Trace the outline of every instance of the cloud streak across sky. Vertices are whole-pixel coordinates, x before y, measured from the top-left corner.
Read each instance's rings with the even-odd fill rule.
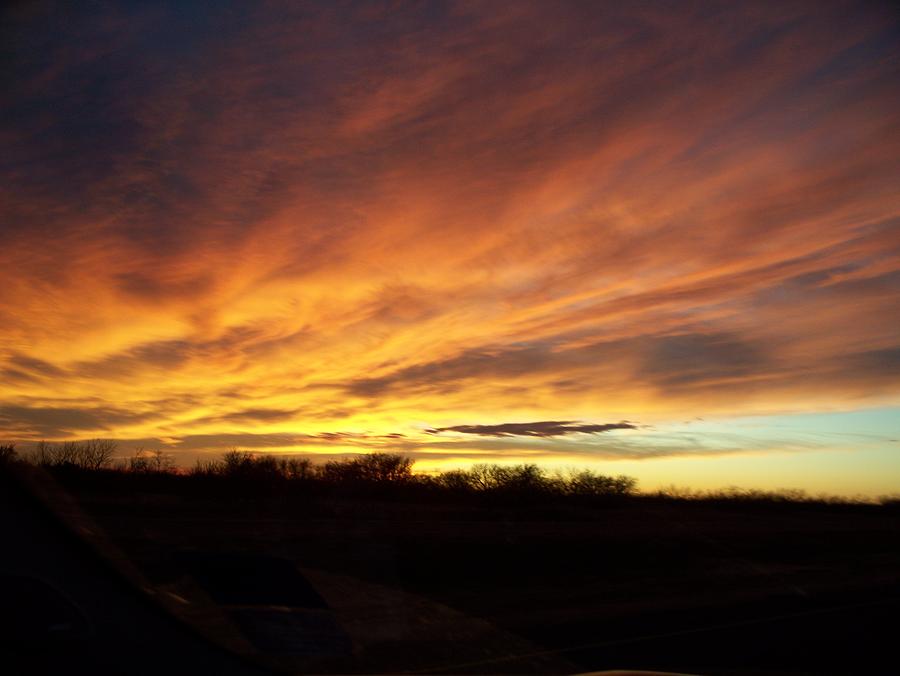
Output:
[[[426,430],[427,433],[438,434],[445,432],[454,432],[491,437],[500,437],[523,436],[549,438],[577,434],[595,434],[620,429],[636,429],[635,425],[627,422],[600,424],[586,424],[575,421],[540,421],[529,423],[504,423],[492,425],[460,425]]]
[[[900,306],[900,27],[890,3],[439,3],[235,3],[223,6],[181,3],[22,4],[5,9],[0,189],[0,436],[23,440],[111,435],[123,439],[207,439],[212,450],[241,435],[292,439],[298,447],[314,446],[335,431],[381,438],[393,433],[437,444],[425,430],[454,430],[501,458],[504,450],[486,443],[510,420],[663,423],[684,418],[849,409],[900,404],[900,325],[888,320]],[[571,440],[538,434],[546,457]],[[597,437],[630,436],[635,430],[616,429]]]

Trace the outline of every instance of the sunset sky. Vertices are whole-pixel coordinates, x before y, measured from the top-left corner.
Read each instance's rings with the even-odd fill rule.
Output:
[[[13,3],[0,18],[0,437],[25,449],[40,439],[114,438],[123,455],[138,447],[168,449],[184,463],[234,447],[272,452],[342,453],[387,450],[409,453],[424,470],[493,461],[585,466],[635,476],[645,490],[668,484],[706,488],[733,485],[875,495],[900,492],[900,14],[890,2],[456,2],[190,3]]]

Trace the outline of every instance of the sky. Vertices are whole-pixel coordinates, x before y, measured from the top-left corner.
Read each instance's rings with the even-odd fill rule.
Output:
[[[377,450],[407,453],[423,471],[487,462],[535,462],[547,467],[583,466],[635,476],[643,488],[746,486],[874,495],[900,492],[900,14],[890,2],[195,2],[10,4],[0,23],[0,436],[26,449],[39,440],[114,438],[124,454],[138,447],[165,449],[184,463],[234,447],[274,453],[310,452],[326,457]]]

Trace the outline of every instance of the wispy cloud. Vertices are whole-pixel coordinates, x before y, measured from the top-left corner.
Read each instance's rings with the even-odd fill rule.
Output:
[[[570,443],[624,443],[625,434],[604,434],[605,420],[667,421],[691,417],[848,408],[900,402],[900,328],[891,319],[900,305],[900,147],[897,14],[881,3],[641,5],[569,2],[485,4],[398,3],[394,5],[269,4],[72,6],[58,13],[16,5],[2,11],[10,42],[0,139],[0,436],[27,439],[70,435],[183,441],[182,449],[227,440],[279,449],[285,444],[368,443],[462,443],[502,456],[516,443],[546,444],[546,454]]]

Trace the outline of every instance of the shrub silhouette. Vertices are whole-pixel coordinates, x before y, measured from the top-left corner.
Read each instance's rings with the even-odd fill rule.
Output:
[[[413,461],[409,458],[398,454],[382,453],[373,453],[368,455],[360,456],[337,461],[329,461],[320,469],[319,476],[325,481],[331,483],[392,483],[411,482]]]
[[[433,483],[440,488],[455,492],[470,492],[473,488],[473,484],[471,474],[464,470],[449,470],[438,475],[434,478]]]
[[[315,469],[310,459],[306,458],[290,458],[288,459],[280,459],[278,463],[279,471],[286,479],[296,481],[308,481],[315,478]]]
[[[614,477],[600,474],[588,469],[572,470],[549,475],[536,464],[503,465],[484,463],[474,464],[469,470],[453,470],[441,473],[433,481],[437,487],[453,492],[546,495],[592,497],[601,496],[623,496],[633,494],[637,483],[635,479],[625,476]]]
[[[251,452],[234,449],[224,454],[222,460],[222,472],[224,476],[234,479],[246,479],[250,478],[254,475],[263,474],[264,470],[261,466],[261,459],[259,459]]]
[[[494,464],[480,463],[472,466],[468,472],[460,471],[454,480],[460,482],[467,480],[470,488],[475,491],[484,492],[545,492],[552,487],[542,469],[534,464],[526,464],[507,466]]]
[[[628,495],[634,492],[637,483],[634,478],[622,475],[614,477],[600,474],[587,469],[577,469],[562,473],[558,473],[555,479],[560,491],[564,494],[583,497],[602,496],[617,496]]]

